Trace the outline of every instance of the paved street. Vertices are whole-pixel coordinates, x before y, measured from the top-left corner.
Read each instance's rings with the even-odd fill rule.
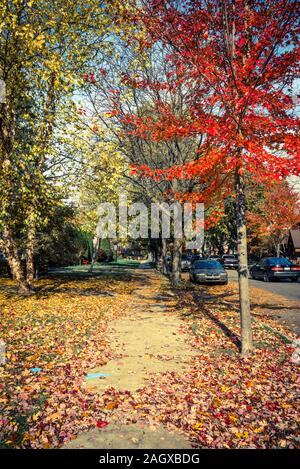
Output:
[[[250,279],[250,287],[255,288],[255,294],[251,293],[251,304],[261,301],[263,296],[263,292],[275,295],[272,302],[274,306],[274,310],[272,313],[269,309],[269,314],[272,314],[274,318],[292,330],[297,334],[300,335],[300,283],[293,283],[288,280],[277,282],[265,282],[261,280],[256,280]],[[237,282],[238,276],[236,271],[228,270],[230,282],[231,281]],[[261,297],[259,297],[258,293],[259,289],[262,293]],[[280,297],[285,300],[280,300]]]
[[[276,320],[289,328],[298,335],[300,335],[300,283],[293,283],[288,280],[287,281],[273,282],[264,282],[264,281],[249,279],[251,290],[251,302],[252,306],[255,304],[265,305],[266,314],[273,316]],[[227,270],[230,282],[237,283],[238,277],[237,271],[233,270]],[[184,273],[182,278],[188,280],[189,276],[188,273]],[[223,288],[229,290],[227,286]]]
[[[265,282],[262,280],[256,280],[250,279],[250,285],[255,287],[260,288],[273,293],[283,296],[288,299],[294,301],[300,300],[300,283],[293,283],[288,280],[282,280],[279,282]],[[227,270],[229,277],[230,281],[237,281],[238,276],[237,271],[231,270]]]

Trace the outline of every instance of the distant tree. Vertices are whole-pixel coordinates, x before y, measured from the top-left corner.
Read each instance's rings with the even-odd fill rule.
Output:
[[[82,258],[91,259],[92,253],[92,236],[87,232],[81,229],[76,222],[76,207],[62,204],[58,206],[49,219],[47,224],[37,231],[36,241],[34,255],[35,270],[38,272],[40,268],[47,266],[58,267],[79,264]]]
[[[212,217],[212,223],[205,231],[205,244],[209,251],[220,256],[230,251],[236,251],[237,246],[236,225],[236,202],[234,197],[230,196],[220,202],[221,208],[217,208],[215,214],[216,220]]]
[[[288,235],[288,231],[300,223],[300,202],[299,193],[291,188],[288,182],[285,180],[281,182],[275,182],[265,191],[263,199],[256,206],[251,208],[248,213],[249,237],[255,239],[256,244],[268,247],[279,257],[281,253],[282,244]]]

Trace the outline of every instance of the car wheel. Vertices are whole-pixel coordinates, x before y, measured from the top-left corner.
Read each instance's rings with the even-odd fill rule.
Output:
[[[263,277],[264,282],[269,282],[270,280],[269,276],[266,272]]]
[[[228,285],[228,280],[226,281],[221,283],[221,285]]]
[[[294,282],[298,282],[299,277],[296,277],[291,279],[293,283]]]

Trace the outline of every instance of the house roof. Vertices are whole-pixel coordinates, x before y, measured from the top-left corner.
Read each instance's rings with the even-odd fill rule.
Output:
[[[295,230],[290,230],[290,234],[293,244],[294,248],[296,249],[300,249],[300,229],[293,229]]]

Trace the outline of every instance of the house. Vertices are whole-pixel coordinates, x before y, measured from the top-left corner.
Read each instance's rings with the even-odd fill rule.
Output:
[[[300,228],[296,229],[293,229],[289,231],[288,241],[287,244],[287,250],[288,256],[292,259],[294,259],[300,262]]]

